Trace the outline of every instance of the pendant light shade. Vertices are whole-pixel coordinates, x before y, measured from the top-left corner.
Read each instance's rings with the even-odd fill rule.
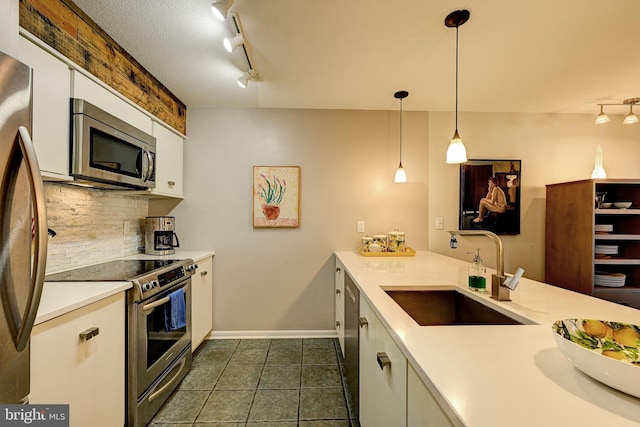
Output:
[[[634,124],[639,122],[639,120],[637,116],[633,113],[633,103],[630,103],[630,111],[625,117],[623,121],[623,124]]]
[[[467,161],[466,149],[458,131],[458,68],[458,28],[469,20],[470,14],[469,10],[456,10],[448,15],[445,19],[445,27],[456,27],[456,62],[455,85],[455,131],[447,150],[446,159],[446,163],[451,164],[456,164],[463,163]]]
[[[405,170],[402,164],[402,116],[403,118],[402,109],[402,100],[408,96],[408,91],[399,91],[394,93],[394,97],[397,99],[400,99],[400,119],[399,123],[400,133],[400,158],[399,165],[395,173],[394,182],[397,183],[407,183],[407,175]]]
[[[595,124],[602,124],[606,123],[610,121],[610,119],[606,113],[604,113],[603,109],[603,105],[600,105],[600,112],[597,117],[595,121]]]

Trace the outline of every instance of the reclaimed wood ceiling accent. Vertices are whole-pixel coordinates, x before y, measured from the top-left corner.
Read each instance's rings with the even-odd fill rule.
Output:
[[[186,106],[92,20],[70,0],[20,0],[19,15],[20,26],[72,61],[139,106],[182,133],[186,135]]]

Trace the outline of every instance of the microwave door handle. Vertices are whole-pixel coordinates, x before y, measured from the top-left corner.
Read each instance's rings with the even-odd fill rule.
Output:
[[[150,151],[143,147],[143,159],[147,160],[143,164],[143,173],[141,178],[145,182],[149,180],[153,173],[154,165],[153,157]]]
[[[24,126],[19,126],[18,131],[18,143],[27,171],[28,179],[31,191],[34,215],[34,242],[36,250],[33,255],[28,302],[22,320],[19,313],[14,312],[12,318],[15,324],[17,332],[14,338],[17,350],[21,351],[26,348],[34,324],[43,287],[46,266],[47,248],[47,224],[44,188],[34,147],[28,131]]]

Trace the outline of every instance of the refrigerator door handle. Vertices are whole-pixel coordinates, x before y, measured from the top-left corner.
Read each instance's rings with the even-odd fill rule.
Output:
[[[19,324],[15,338],[16,349],[21,352],[27,345],[34,324],[43,287],[46,265],[48,234],[44,188],[33,144],[29,132],[24,126],[19,126],[18,131],[18,141],[28,173],[28,179],[30,184],[35,221],[34,226],[35,233],[34,237],[35,249],[32,262],[32,274],[28,301],[23,318]],[[20,315],[12,317],[20,320]]]

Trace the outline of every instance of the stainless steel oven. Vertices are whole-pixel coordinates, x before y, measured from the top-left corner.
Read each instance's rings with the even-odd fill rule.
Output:
[[[127,300],[126,411],[127,426],[132,427],[146,426],[191,368],[191,276],[197,267],[191,259],[181,260],[118,260],[46,276],[45,281],[131,281],[133,286],[127,293]]]

